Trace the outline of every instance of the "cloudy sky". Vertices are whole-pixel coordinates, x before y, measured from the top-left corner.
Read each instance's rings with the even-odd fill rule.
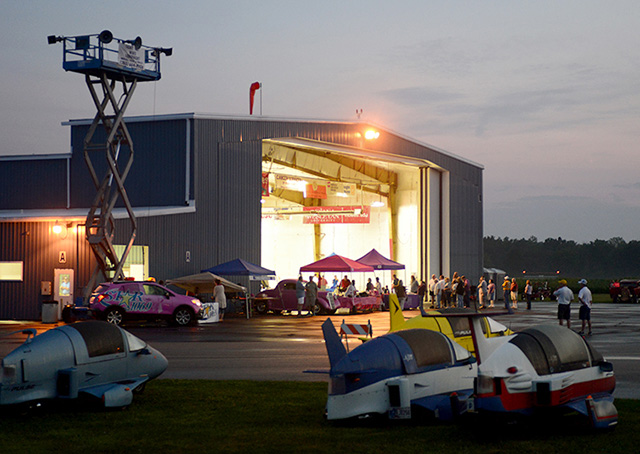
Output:
[[[174,48],[173,57],[163,59],[162,80],[138,85],[127,115],[195,112],[228,115],[248,115],[248,86],[255,81],[262,82],[263,116],[354,121],[356,109],[364,109],[363,118],[412,138],[484,164],[485,235],[515,238],[563,238],[583,242],[614,237],[640,241],[640,5],[637,0],[434,1],[327,0],[322,2],[292,1],[140,1],[4,0],[0,26],[0,155],[37,154],[69,152],[69,130],[59,125],[67,119],[92,117],[96,113],[81,75],[62,71],[62,45],[47,46],[47,34],[73,36],[111,30],[117,38],[143,37],[143,44]]]

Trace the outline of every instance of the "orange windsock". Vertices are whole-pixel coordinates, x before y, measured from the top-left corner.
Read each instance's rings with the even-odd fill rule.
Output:
[[[254,100],[254,96],[256,91],[261,88],[261,83],[257,82],[255,82],[251,84],[250,89],[250,115],[252,115],[253,111]]]

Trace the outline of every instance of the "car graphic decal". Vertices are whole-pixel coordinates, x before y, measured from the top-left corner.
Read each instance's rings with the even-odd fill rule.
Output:
[[[100,303],[105,307],[115,304],[120,306],[129,312],[135,311],[136,312],[146,312],[150,311],[153,303],[142,300],[143,292],[130,292],[113,289],[105,292],[105,298]]]

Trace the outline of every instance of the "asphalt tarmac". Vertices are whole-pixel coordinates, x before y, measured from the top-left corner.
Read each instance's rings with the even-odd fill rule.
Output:
[[[305,373],[304,371],[327,371],[329,366],[320,325],[330,317],[337,329],[344,319],[348,323],[371,323],[374,337],[386,333],[389,328],[389,312],[376,312],[367,314],[305,317],[300,318],[290,315],[262,315],[249,318],[228,316],[222,323],[204,324],[192,327],[174,327],[156,323],[130,323],[125,328],[161,351],[169,359],[169,367],[160,379],[260,380],[327,381],[327,375],[320,373]],[[596,304],[592,310],[593,335],[588,337],[589,342],[613,364],[617,382],[615,397],[640,399],[640,305]],[[521,303],[513,315],[500,315],[493,317],[515,331],[538,324],[549,323],[556,324],[556,302],[534,302],[531,311],[526,310],[526,305]],[[58,325],[29,322],[0,321],[0,358],[4,356],[22,343],[24,335],[8,333],[26,328],[36,328],[39,333]],[[579,331],[581,322],[577,319],[577,305],[572,304],[572,329]],[[361,342],[354,337],[348,341],[349,348],[354,348]],[[419,311],[406,311],[405,317],[419,316]]]

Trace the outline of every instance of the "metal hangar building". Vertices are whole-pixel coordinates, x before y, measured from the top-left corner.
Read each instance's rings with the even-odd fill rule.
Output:
[[[482,165],[360,120],[352,122],[280,119],[265,117],[227,117],[190,113],[125,118],[135,145],[135,157],[123,183],[137,221],[134,246],[128,256],[124,273],[142,279],[153,277],[160,281],[194,273],[238,257],[276,271],[279,278],[297,277],[299,267],[334,253],[356,259],[373,249],[406,265],[406,274],[426,279],[432,274],[450,276],[455,270],[476,281],[482,273],[483,239]],[[68,154],[0,157],[0,319],[39,319],[42,302],[54,298],[75,300],[93,290],[87,288],[96,261],[84,235],[87,213],[96,194],[83,154],[83,142],[92,120],[74,120],[64,123],[71,129],[71,150]],[[130,225],[121,201],[113,211],[116,223],[114,244],[123,248],[130,236]],[[71,278],[71,293],[60,295],[62,277]],[[361,288],[365,279],[354,275]],[[94,161],[98,175],[104,170]]]

